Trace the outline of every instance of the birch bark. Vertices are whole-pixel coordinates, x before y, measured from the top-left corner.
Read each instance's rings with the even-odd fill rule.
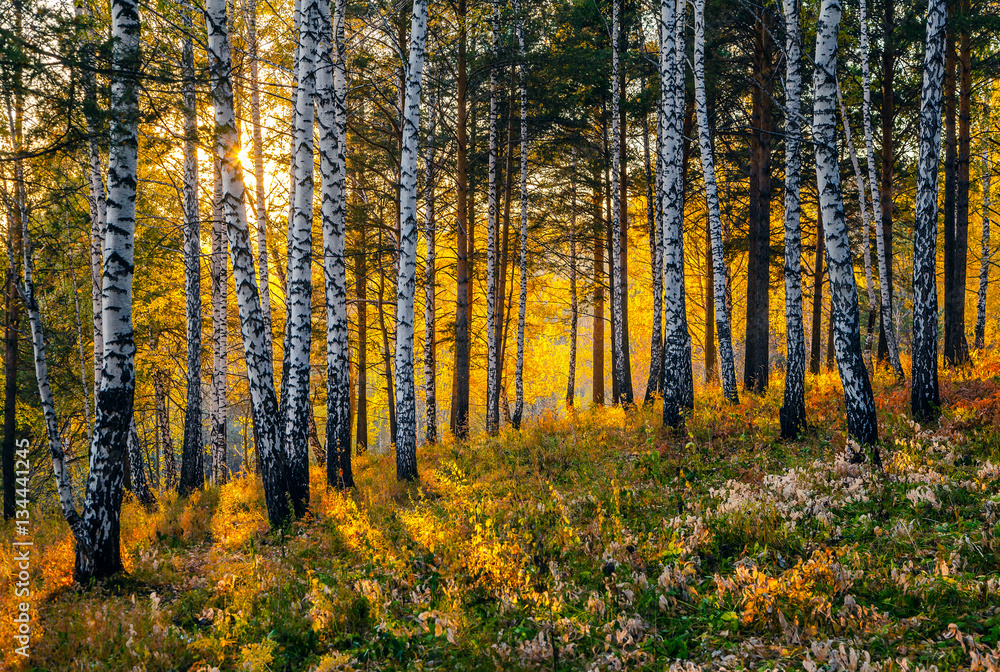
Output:
[[[665,425],[675,427],[682,423],[684,414],[693,408],[693,376],[691,364],[691,341],[687,326],[685,291],[683,239],[683,211],[682,138],[685,98],[683,85],[684,67],[684,18],[685,0],[662,0],[660,8],[662,35],[660,51],[661,101],[663,120],[663,130],[660,148],[664,177],[660,195],[664,277],[664,345],[663,354],[664,396],[663,419]]]
[[[516,391],[515,408],[512,418],[512,427],[520,430],[524,407],[524,383],[523,379],[524,357],[524,338],[527,295],[527,230],[528,208],[527,175],[527,154],[528,150],[527,129],[527,100],[525,50],[520,0],[514,0],[515,26],[515,35],[518,47],[519,65],[518,64],[520,104],[520,243],[519,270],[519,307],[515,383]]]
[[[725,298],[727,294],[728,274],[725,264],[722,240],[722,224],[713,153],[708,123],[707,102],[705,86],[705,0],[694,0],[695,35],[694,52],[694,73],[696,112],[699,131],[699,141],[706,195],[712,252],[714,309],[719,346],[723,391],[725,398],[732,403],[739,403],[729,316]]]
[[[324,247],[324,273],[327,331],[326,338],[327,360],[327,481],[330,486],[348,488],[354,486],[351,459],[351,436],[350,363],[347,314],[346,243],[346,59],[344,33],[345,0],[335,0],[333,22],[325,2],[319,3],[320,17],[320,33],[318,54],[317,89],[318,122],[320,138],[321,207]]]
[[[631,374],[626,370],[626,347],[624,332],[622,242],[622,224],[621,167],[623,150],[620,132],[620,76],[619,51],[620,41],[619,0],[612,0],[612,31],[611,38],[612,56],[611,85],[612,93],[611,112],[611,204],[612,216],[611,283],[613,358],[614,387],[619,396],[613,402],[624,406],[631,405],[633,401],[630,397],[631,386],[625,378]]]
[[[413,356],[416,253],[418,230],[416,205],[419,121],[423,69],[427,31],[427,0],[414,0],[411,23],[408,67],[406,77],[403,122],[403,141],[400,164],[401,190],[400,252],[398,265],[395,373],[397,412],[396,461],[398,480],[414,480],[417,476],[416,451],[416,412]]]
[[[858,299],[847,226],[842,197],[836,142],[836,100],[837,94],[836,71],[837,42],[842,11],[840,0],[823,0],[818,18],[814,81],[813,133],[815,148],[817,181],[823,217],[833,309],[832,316],[835,352],[846,401],[848,430],[851,437],[862,445],[876,444],[878,432],[873,393],[861,350]]]
[[[240,145],[234,116],[225,0],[208,0],[205,13],[208,32],[208,47],[216,56],[217,76],[212,78],[212,89],[215,112],[216,153],[221,159],[224,211],[227,224],[228,240],[239,309],[251,401],[256,432],[256,442],[261,464],[262,478],[269,520],[274,527],[284,524],[289,515],[286,497],[287,490],[284,459],[279,450],[278,425],[279,421],[277,400],[274,389],[273,366],[266,349],[266,336],[245,208],[245,190],[242,167],[239,160]]]
[[[436,101],[433,89],[429,94],[428,110],[427,145],[425,149],[425,183],[426,195],[424,225],[424,231],[426,250],[425,273],[425,315],[424,362],[425,411],[426,419],[425,441],[432,444],[437,442],[436,366],[435,307],[436,290],[435,209],[436,168],[435,163],[435,137]]]
[[[985,336],[986,302],[989,279],[989,266],[991,262],[992,254],[990,243],[990,232],[992,168],[990,147],[988,143],[982,157],[982,227],[979,284],[977,299],[977,313],[974,346],[978,350],[985,348]]]
[[[886,223],[891,229],[891,202],[888,217],[874,223],[876,235],[876,246],[882,319],[882,330],[885,340],[889,361],[898,381],[904,381],[905,375],[901,365],[893,318],[891,280],[889,267],[891,260],[887,254],[885,235]],[[878,177],[876,173],[871,114],[870,91],[869,42],[868,37],[866,0],[860,0],[860,24],[861,40],[860,44],[862,71],[862,86],[863,96],[862,107],[866,152],[872,201],[873,216],[877,217],[883,212]]]
[[[500,9],[498,0],[492,0],[492,61],[490,73],[489,157],[488,162],[488,214],[486,287],[487,309],[487,349],[486,429],[488,434],[495,435],[499,430],[499,377],[498,344],[496,333],[498,325],[496,280],[497,264],[498,213],[497,174],[498,150],[497,112],[498,104],[498,61],[500,57]]]
[[[198,140],[197,107],[192,31],[193,25],[192,8],[188,6],[184,8],[183,21],[186,30],[182,46],[182,102],[184,113],[184,186],[183,190],[184,220],[183,238],[185,279],[187,367],[186,386],[186,404],[180,478],[178,482],[179,493],[183,495],[203,485],[202,401],[201,378],[202,339],[201,294],[201,240],[198,190],[199,186],[197,147]]]
[[[940,155],[944,73],[945,14],[946,0],[929,0],[927,14],[926,45],[923,63],[922,87],[919,123],[919,152],[914,226],[913,299],[913,325],[911,409],[914,418],[920,421],[936,417],[939,412],[939,398],[937,368],[937,354],[938,308],[936,270],[938,201],[938,167]]]

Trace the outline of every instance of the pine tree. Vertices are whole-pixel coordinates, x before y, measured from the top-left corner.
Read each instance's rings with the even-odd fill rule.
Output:
[[[992,250],[990,242],[991,189],[992,177],[991,149],[988,143],[982,157],[982,226],[979,283],[977,298],[977,313],[974,345],[977,350],[981,350],[985,345],[986,299],[989,280],[989,268],[992,256]]]

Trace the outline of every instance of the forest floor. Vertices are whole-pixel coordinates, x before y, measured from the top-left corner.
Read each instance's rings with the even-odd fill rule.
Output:
[[[847,460],[843,400],[835,373],[809,379],[809,433],[796,443],[778,441],[779,389],[729,408],[717,393],[703,392],[683,434],[662,431],[657,410],[582,410],[570,419],[543,418],[519,432],[421,448],[419,484],[397,484],[393,457],[370,454],[356,459],[359,488],[347,494],[324,490],[322,470],[312,467],[312,515],[279,533],[267,529],[260,486],[252,476],[181,499],[163,493],[154,512],[128,501],[124,509],[122,547],[129,575],[100,586],[72,586],[72,545],[55,509],[33,511],[35,547],[32,656],[26,665],[11,651],[13,600],[5,589],[1,627],[4,669],[123,671],[537,670],[711,669],[900,670],[1000,670],[1000,360],[979,362],[966,373],[942,374],[943,418],[926,428],[907,420],[908,390],[881,376],[875,382],[885,471]],[[13,555],[6,545],[0,551],[2,574],[15,575]]]

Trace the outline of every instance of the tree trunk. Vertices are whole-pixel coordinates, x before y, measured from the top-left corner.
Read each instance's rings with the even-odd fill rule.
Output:
[[[497,317],[498,297],[496,288],[497,270],[498,216],[498,187],[497,183],[498,141],[497,116],[498,108],[498,63],[500,56],[500,9],[498,1],[492,0],[492,36],[490,82],[489,145],[488,168],[488,213],[486,289],[487,309],[487,376],[486,399],[486,429],[488,434],[495,435],[499,432],[499,384],[500,374],[497,332],[499,325]]]
[[[817,211],[817,224],[813,280],[813,302],[811,334],[811,342],[809,366],[810,374],[819,375],[821,368],[822,340],[822,288],[824,245],[824,239],[822,215],[822,210],[820,207]]]
[[[767,390],[769,379],[769,302],[770,206],[771,194],[770,171],[773,78],[772,45],[764,9],[755,9],[754,76],[755,80],[751,94],[752,112],[750,147],[750,200],[748,220],[748,271],[744,384],[747,391],[760,394]]]
[[[251,116],[253,140],[253,158],[255,190],[256,229],[258,245],[258,269],[262,315],[265,328],[266,350],[273,359],[273,343],[268,255],[267,248],[267,215],[261,122],[258,44],[256,31],[257,0],[248,0],[245,10],[247,25],[247,42],[250,73],[251,99]]]
[[[187,356],[186,403],[180,477],[178,483],[179,494],[184,495],[202,487],[204,479],[202,429],[201,361],[202,357],[201,252],[198,161],[197,153],[198,135],[197,105],[192,30],[193,26],[192,11],[188,8],[184,12],[183,21],[187,30],[182,43],[182,73],[184,120],[184,185],[183,189],[184,219],[183,235],[186,309],[186,338]]]
[[[836,142],[836,61],[838,33],[842,10],[840,0],[823,0],[818,21],[816,54],[815,58],[813,136],[816,142],[816,171],[825,232],[825,239],[829,262],[836,357],[845,396],[848,430],[851,437],[861,445],[874,445],[879,438],[873,393],[861,350],[858,299],[848,232],[841,191]]]
[[[223,210],[220,160],[215,160],[214,165],[214,180],[212,246],[210,261],[212,305],[212,333],[213,359],[210,424],[211,459],[210,470],[212,483],[220,484],[226,481],[227,438],[226,433],[228,409],[227,404],[228,379],[227,372],[227,328],[228,288],[225,228],[226,224]]]
[[[593,245],[593,283],[594,289],[592,327],[592,367],[593,371],[592,398],[594,405],[603,405],[605,401],[604,376],[604,321],[604,248],[603,235],[600,233],[603,229],[601,212],[602,204],[601,187],[595,186],[593,198],[595,239]]]
[[[895,0],[883,0],[882,96],[881,113],[881,161],[882,165],[881,184],[881,225],[883,241],[884,255],[886,262],[884,273],[889,290],[887,299],[883,299],[880,317],[880,336],[878,348],[878,359],[883,361],[889,358],[887,331],[895,325],[887,326],[886,322],[893,322],[892,303],[893,289],[893,234],[892,230],[893,204],[894,141],[893,126],[895,113],[893,84],[895,63],[894,32]],[[880,265],[880,278],[883,272]]]
[[[937,224],[938,210],[938,170],[940,150],[942,92],[945,75],[945,0],[929,0],[927,18],[927,34],[923,69],[919,134],[919,155],[914,229],[913,306],[913,324],[911,410],[914,418],[921,421],[936,417],[939,412],[939,399],[937,369],[937,348],[938,310],[936,272]]]
[[[397,480],[413,480],[417,478],[416,448],[417,427],[413,350],[415,315],[414,307],[415,295],[416,253],[418,234],[417,211],[417,187],[418,147],[422,77],[427,31],[427,0],[414,0],[410,36],[408,69],[406,78],[401,165],[401,230],[397,288],[396,337],[395,361],[396,369],[397,432],[396,453]]]
[[[735,359],[732,344],[730,320],[725,300],[728,282],[728,273],[725,265],[722,238],[721,212],[716,181],[714,159],[708,123],[707,101],[705,87],[705,46],[704,42],[705,20],[705,0],[695,0],[694,6],[695,18],[694,70],[696,111],[698,122],[698,135],[705,188],[710,233],[713,287],[712,292],[714,312],[719,345],[723,392],[726,399],[734,404],[739,402],[735,370]]]
[[[212,89],[215,112],[216,155],[220,157],[224,210],[232,268],[238,302],[253,418],[256,430],[256,443],[260,458],[265,500],[271,525],[276,527],[285,523],[289,516],[284,456],[280,452],[279,427],[280,417],[274,386],[273,365],[266,348],[266,337],[257,278],[255,273],[245,206],[245,189],[241,164],[239,160],[240,146],[233,106],[230,59],[225,0],[208,0],[205,12],[208,36],[208,48],[214,55],[215,70],[212,74]]]
[[[882,308],[879,314],[890,319],[881,318],[879,353],[883,348],[880,341],[885,341],[884,349],[898,381],[902,381],[906,378],[900,362],[898,348],[892,316],[893,312],[891,302],[891,257],[887,255],[886,217],[888,213],[888,227],[891,231],[891,201],[887,212],[880,201],[881,196],[876,173],[870,105],[870,74],[868,54],[869,49],[866,7],[866,0],[860,0],[860,14],[862,77],[863,98],[862,105],[866,152],[872,201],[873,217],[881,217],[881,222],[875,220],[876,244],[880,295]],[[888,191],[891,200],[891,179]],[[888,134],[891,138],[891,125]]]
[[[647,231],[649,238],[652,278],[653,304],[653,320],[650,351],[650,368],[644,400],[644,404],[651,404],[660,390],[663,338],[663,296],[662,247],[660,243],[660,233],[658,211],[653,194],[654,176],[651,166],[648,117],[643,114],[643,148],[646,184],[647,218]],[[658,186],[660,178],[659,161],[660,151],[656,150],[658,169],[654,180]],[[659,113],[657,117],[658,123],[657,142],[659,142]]]
[[[985,336],[986,302],[989,279],[989,267],[991,262],[992,252],[990,242],[991,190],[992,174],[991,148],[988,143],[982,157],[983,162],[982,173],[982,227],[979,284],[977,299],[977,313],[974,346],[978,351],[985,347]],[[990,119],[987,110],[986,119]]]
[[[869,219],[864,181],[854,144],[846,107],[838,81],[836,93],[840,109],[845,143],[847,145],[855,176],[859,207],[862,221],[861,249],[866,283],[866,288],[869,300],[869,316],[864,348],[864,356],[867,364],[871,366],[871,350],[873,339],[873,333],[877,302],[873,283],[870,247]]]
[[[17,290],[16,267],[10,263],[7,270],[5,304],[4,359],[5,383],[3,447],[2,459],[3,477],[3,519],[8,520],[16,515],[15,500],[15,465],[17,421],[16,416],[17,397],[18,339],[20,328],[20,301]],[[21,222],[17,220],[24,197],[23,160],[18,158],[16,171],[19,176],[14,185],[14,202],[19,206],[10,209],[11,215],[8,219],[7,241],[12,261],[17,259],[20,253],[21,235]],[[87,404],[87,379],[84,371],[83,378],[84,403]],[[89,409],[85,409],[88,421],[90,420]],[[81,333],[81,362],[83,357]],[[75,270],[72,277],[75,285]],[[74,290],[74,299],[78,301]]]
[[[437,443],[436,365],[436,318],[435,303],[436,297],[435,202],[435,138],[436,100],[435,93],[432,89],[429,93],[427,139],[427,145],[425,149],[425,179],[426,199],[424,221],[424,234],[426,251],[425,272],[425,309],[424,364],[425,414],[426,418],[425,441],[432,444]]]
[[[397,439],[397,429],[396,406],[394,395],[394,377],[392,371],[392,362],[385,311],[385,288],[386,280],[384,263],[379,263],[378,303],[379,309],[378,314],[382,340],[382,355],[384,369],[390,430],[390,444],[395,446]],[[384,251],[383,229],[379,229],[379,248]]]
[[[176,479],[176,471],[172,438],[167,405],[168,398],[166,389],[167,377],[164,371],[158,368],[154,373],[153,379],[160,447],[163,456],[164,476],[164,489],[172,488]]]
[[[782,438],[795,439],[806,427],[805,406],[805,353],[801,277],[801,148],[802,126],[801,100],[802,82],[802,54],[800,20],[800,5],[798,0],[782,0],[786,29],[786,52],[785,175],[784,230],[785,261],[784,270],[786,320],[786,372],[783,405],[779,412]]]
[[[611,296],[613,321],[612,330],[613,375],[616,395],[612,402],[626,406],[633,404],[630,393],[629,373],[626,369],[627,344],[624,338],[624,286],[623,277],[622,216],[627,210],[627,203],[623,205],[621,185],[621,167],[624,148],[620,132],[621,122],[621,95],[619,57],[620,43],[619,8],[620,0],[612,0],[612,32],[611,39],[612,53],[611,90],[612,94],[611,111],[611,220],[612,224],[611,233]]]
[[[684,83],[684,20],[685,0],[661,0],[661,15],[663,34],[660,47],[661,103],[663,108],[664,136],[660,144],[664,170],[663,189],[660,195],[662,215],[662,237],[664,268],[664,313],[665,317],[663,362],[664,380],[663,420],[665,425],[675,428],[682,423],[684,414],[693,408],[693,376],[691,362],[691,342],[687,324],[683,240],[683,182],[682,167],[684,110],[686,102]]]
[[[958,62],[958,77],[959,81],[957,182],[953,271],[953,334],[954,352],[952,358],[953,364],[960,365],[969,362],[969,350],[966,334],[965,312],[967,281],[970,177],[971,108],[972,96],[971,51],[971,41],[967,22],[969,18],[969,0],[959,0],[961,14]]]
[[[349,334],[347,307],[345,186],[347,141],[346,74],[346,59],[344,35],[346,0],[337,0],[333,7],[334,16],[331,23],[329,4],[320,2],[320,26],[318,48],[317,97],[321,183],[321,215],[323,231],[325,300],[327,329],[326,336],[326,386],[327,396],[326,455],[327,484],[334,487],[349,488],[354,486],[351,459],[351,400]]]
[[[365,229],[363,222],[360,231],[361,238],[356,259],[356,267],[355,276],[357,308],[358,350],[357,365],[358,369],[357,384],[358,393],[357,398],[356,435],[356,449],[359,455],[365,453],[368,447],[367,380],[368,367],[367,362],[367,257]]]
[[[577,293],[577,264],[576,259],[577,251],[576,238],[577,234],[576,228],[577,189],[576,182],[577,150],[574,146],[572,151],[571,180],[570,229],[569,233],[570,245],[570,314],[569,357],[566,402],[567,408],[573,408],[575,404],[575,389],[577,353],[578,319],[579,315]]]
[[[469,396],[470,354],[468,309],[469,285],[467,201],[468,195],[467,125],[468,121],[467,99],[468,91],[467,60],[466,0],[458,0],[459,33],[458,38],[457,114],[456,131],[457,138],[456,223],[456,247],[457,251],[456,274],[457,291],[456,298],[454,389],[453,413],[455,417],[453,431],[460,440],[467,438],[469,427]]]
[[[956,67],[955,29],[946,28],[944,92],[945,146],[944,175],[945,179],[944,192],[944,251],[944,344],[943,357],[945,366],[954,366],[961,362],[956,334],[957,306],[955,275],[956,258],[957,192],[957,179],[958,167],[957,144]],[[949,0],[946,4],[949,24],[954,18],[955,0]]]
[[[140,503],[149,508],[156,500],[149,486],[146,467],[146,462],[133,416],[130,422],[127,444],[127,462],[129,469],[129,481],[130,489]]]
[[[83,521],[87,544],[77,544],[74,577],[78,582],[109,576],[123,570],[120,552],[120,514],[125,457],[133,411],[135,384],[135,346],[132,322],[132,294],[138,137],[138,96],[140,23],[137,4],[131,0],[113,0],[111,9],[113,45],[112,62],[107,214],[107,233],[103,244],[102,297],[101,313],[104,346],[99,394],[95,401],[96,415],[88,482],[84,504]],[[53,465],[63,462],[52,445]],[[41,325],[38,319],[36,342],[41,340]],[[45,350],[36,345],[36,372],[39,352]],[[26,243],[26,277],[29,251]],[[75,521],[68,518],[71,528]]]
[[[527,115],[527,96],[525,51],[520,0],[514,0],[515,30],[519,60],[520,122],[520,215],[519,304],[516,369],[515,376],[516,396],[514,412],[512,418],[512,427],[520,430],[523,413],[524,399],[523,370],[524,366],[524,338],[527,296],[527,237],[528,203],[527,178],[528,150]]]

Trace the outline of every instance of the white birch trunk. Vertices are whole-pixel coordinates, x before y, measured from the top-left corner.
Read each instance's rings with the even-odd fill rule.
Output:
[[[985,346],[986,301],[989,278],[989,266],[991,262],[992,252],[990,244],[991,188],[992,174],[992,168],[990,147],[988,143],[982,157],[982,226],[979,283],[977,298],[977,316],[975,328],[975,348],[982,350]]]
[[[866,283],[866,288],[869,300],[869,318],[864,347],[864,356],[867,366],[871,369],[871,346],[873,338],[873,330],[877,301],[874,288],[870,250],[870,222],[866,199],[866,192],[864,182],[853,140],[849,119],[838,80],[836,84],[836,93],[841,115],[845,144],[847,145],[855,176],[859,207],[862,219],[862,226],[861,247]]]
[[[858,298],[848,232],[842,197],[836,142],[836,102],[837,97],[836,64],[838,34],[842,11],[840,0],[823,0],[818,18],[814,81],[813,135],[815,144],[817,182],[824,225],[833,310],[834,347],[846,403],[848,432],[860,445],[872,445],[877,442],[878,432],[873,393],[861,349]]]
[[[802,80],[802,44],[799,0],[782,0],[786,30],[785,173],[784,229],[785,262],[784,275],[786,318],[786,372],[783,405],[779,412],[782,438],[794,439],[806,428],[805,405],[804,401],[806,357],[804,335],[801,278],[801,164],[802,121],[801,104]]]
[[[707,100],[705,86],[705,21],[704,16],[705,0],[694,0],[695,35],[693,68],[694,72],[696,112],[699,132],[698,136],[706,195],[712,252],[714,308],[719,349],[723,391],[725,398],[732,403],[738,403],[738,395],[729,315],[725,299],[728,289],[728,271],[725,265],[722,237],[721,213],[715,171],[714,159],[708,123]]]
[[[287,318],[285,352],[287,364],[283,381],[281,402],[286,414],[284,420],[284,443],[288,465],[286,475],[296,517],[301,517],[309,505],[308,434],[312,296],[312,276],[311,271],[314,182],[314,104],[317,82],[318,49],[321,21],[320,17],[322,0],[305,0],[301,5],[298,38],[297,84],[294,114],[294,194],[291,226],[288,233],[286,312]]]
[[[406,72],[403,112],[403,141],[400,163],[400,245],[397,284],[396,339],[395,362],[396,421],[397,425],[396,444],[397,479],[412,480],[417,477],[416,450],[416,409],[413,355],[416,254],[418,231],[416,202],[417,195],[418,142],[422,78],[427,32],[427,0],[414,0],[411,23],[408,67]]]
[[[619,0],[612,0],[612,27],[611,40],[612,52],[611,91],[612,95],[611,110],[611,200],[612,218],[611,281],[612,339],[612,372],[615,382],[614,388],[618,391],[619,398],[613,400],[615,404],[631,405],[630,391],[631,387],[626,378],[631,375],[626,366],[626,345],[624,341],[623,275],[621,242],[622,234],[620,176],[623,151],[620,133],[620,85],[619,45],[620,39]]]
[[[497,110],[498,106],[498,61],[500,57],[500,8],[498,0],[492,0],[492,43],[490,81],[489,146],[488,169],[488,214],[486,288],[487,312],[487,348],[486,433],[494,436],[499,430],[499,374],[497,330],[497,293],[496,289],[498,224],[497,168],[498,152]]]
[[[913,291],[913,331],[911,385],[911,409],[913,417],[919,421],[934,418],[939,412],[939,398],[937,368],[938,303],[937,296],[936,263],[938,203],[938,172],[941,144],[941,121],[943,98],[946,4],[945,0],[929,0],[927,13],[926,46],[923,63],[922,87],[919,126],[919,151],[914,230]]]
[[[184,229],[183,233],[186,307],[186,334],[187,356],[186,403],[180,477],[178,487],[181,495],[202,487],[204,482],[202,424],[201,360],[202,356],[201,247],[199,200],[199,175],[197,151],[198,135],[197,105],[192,32],[193,23],[191,6],[184,9],[183,20],[186,31],[182,46],[182,68],[184,123],[184,182],[183,191],[184,213]]]
[[[693,375],[691,363],[691,341],[687,325],[685,294],[683,237],[683,209],[682,140],[685,99],[684,88],[684,0],[662,0],[660,7],[662,34],[660,50],[661,102],[663,118],[663,129],[660,148],[663,171],[663,183],[660,195],[664,280],[664,304],[663,395],[664,399],[663,416],[664,424],[673,427],[680,426],[685,412],[693,408]]]
[[[138,3],[133,0],[113,0],[111,9],[113,46],[109,143],[107,222],[102,261],[102,333],[104,345],[100,389],[96,402],[95,430],[90,453],[90,467],[83,517],[92,552],[86,553],[77,548],[75,575],[78,579],[105,576],[122,571],[119,546],[120,514],[125,457],[133,408],[135,384],[135,346],[132,322],[132,294],[138,137],[139,22]]]
[[[519,307],[515,380],[516,392],[515,408],[512,418],[512,426],[516,429],[520,429],[523,416],[524,396],[523,370],[524,366],[524,337],[527,295],[527,227],[528,215],[527,162],[528,144],[527,135],[527,101],[525,51],[520,0],[514,0],[515,26],[515,35],[518,47],[519,65],[518,63],[520,102],[520,242],[519,265]]]
[[[570,297],[571,303],[570,346],[566,400],[567,408],[573,408],[575,400],[575,388],[578,326],[577,269],[576,261],[577,251],[576,240],[577,188],[576,183],[577,149],[575,145],[572,149],[571,180],[570,229],[569,235],[570,241]]]
[[[333,487],[348,488],[354,486],[351,461],[350,373],[345,246],[346,122],[346,69],[344,35],[345,0],[335,0],[332,26],[328,5],[319,2],[320,16],[318,67],[316,78],[321,182],[321,214],[323,231],[325,296],[327,329],[326,339],[327,361],[327,483]]]
[[[267,241],[267,214],[263,157],[263,146],[261,124],[258,42],[256,33],[257,5],[256,0],[249,0],[245,9],[248,35],[247,40],[251,87],[251,116],[253,140],[253,155],[255,190],[256,227],[258,250],[258,267],[261,307],[265,327],[266,349],[273,356],[273,341]]]
[[[212,310],[212,334],[213,366],[211,380],[210,443],[210,470],[212,482],[218,484],[226,483],[227,426],[228,406],[227,402],[228,380],[228,368],[227,315],[228,301],[226,225],[223,203],[220,160],[216,159],[214,163],[214,188],[213,201],[212,248],[210,260]]]
[[[863,98],[862,107],[869,181],[872,198],[872,208],[876,238],[876,247],[881,304],[882,322],[890,364],[899,382],[906,378],[901,365],[893,318],[892,296],[888,273],[888,265],[891,261],[886,254],[883,228],[878,218],[883,211],[883,207],[892,208],[892,203],[882,204],[874,154],[870,96],[869,42],[868,37],[866,0],[860,0],[860,16],[862,80]]]
[[[425,411],[426,419],[426,442],[437,443],[436,365],[435,308],[436,281],[435,276],[436,253],[435,246],[435,157],[434,153],[435,137],[435,121],[436,115],[434,90],[429,95],[428,111],[427,144],[425,151],[425,182],[426,196],[424,228],[426,251],[425,274],[425,321],[424,356]]]
[[[272,363],[266,349],[267,342],[245,208],[245,190],[242,168],[239,161],[239,139],[234,116],[225,0],[208,0],[205,13],[208,32],[208,47],[216,56],[217,73],[213,78],[213,100],[215,109],[216,153],[221,159],[221,167],[224,207],[233,273],[237,293],[253,416],[256,428],[256,444],[261,463],[266,505],[270,522],[274,526],[285,524],[289,514],[286,498],[287,491],[284,460],[279,450],[278,429],[279,417],[274,385]]]

